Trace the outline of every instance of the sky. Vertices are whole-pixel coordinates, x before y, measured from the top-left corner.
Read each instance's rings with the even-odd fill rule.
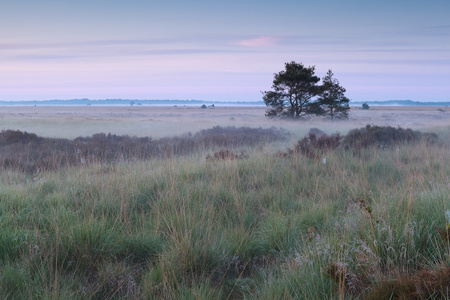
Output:
[[[284,63],[292,61],[315,67],[316,76],[324,77],[329,69],[347,90],[346,96],[354,101],[406,100],[423,101],[450,101],[450,0],[384,0],[372,1],[350,0],[238,0],[79,0],[75,1],[47,0],[2,0],[0,7],[0,100],[96,99],[192,99],[214,101],[262,101],[261,91],[271,90],[273,75],[284,69]]]

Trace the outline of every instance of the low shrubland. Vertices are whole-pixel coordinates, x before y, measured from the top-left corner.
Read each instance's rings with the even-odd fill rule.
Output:
[[[329,135],[317,128],[311,128],[307,136],[300,140],[298,142],[294,149],[290,149],[286,152],[277,154],[285,157],[298,154],[304,155],[310,158],[317,158],[322,156],[327,152],[340,148],[346,150],[350,150],[355,154],[359,152],[363,149],[374,147],[386,150],[402,144],[413,144],[423,142],[430,145],[438,142],[438,136],[434,133],[424,133],[410,129],[397,128],[389,126],[375,126],[367,125],[366,127],[350,130],[344,137],[338,133]]]
[[[351,130],[343,139],[343,146],[347,149],[352,149],[355,151],[375,145],[376,146],[383,149],[388,148],[403,143],[416,143],[422,141],[430,144],[437,142],[438,136],[434,133],[423,133],[419,131],[410,129],[409,128],[405,129],[400,127],[382,126],[374,126],[368,125],[365,127]]]
[[[444,299],[449,297],[450,246],[448,237],[450,218],[449,179],[450,173],[448,144],[421,137],[414,140],[398,139],[389,144],[377,142],[349,148],[345,142],[347,136],[309,135],[285,155],[260,147],[260,141],[280,141],[271,135],[254,141],[241,154],[239,146],[251,138],[244,134],[231,143],[219,128],[180,138],[187,141],[191,138],[202,140],[201,145],[182,152],[176,138],[166,140],[173,142],[168,155],[140,157],[138,162],[128,159],[97,159],[83,165],[79,164],[32,172],[25,168],[10,168],[4,164],[0,182],[0,294],[7,299],[45,298],[98,299],[308,299]],[[2,132],[1,147],[36,145],[49,141],[31,134]],[[88,144],[102,145],[93,137],[83,139]],[[124,137],[111,137],[110,144],[122,142]],[[55,144],[67,143],[73,146],[76,141],[52,140]],[[216,132],[212,143],[208,133]],[[319,159],[326,153],[326,163]],[[234,128],[237,137],[241,129]]]
[[[275,128],[225,127],[217,126],[210,129],[205,129],[195,134],[188,133],[182,136],[167,138],[153,139],[149,137],[142,137],[120,136],[101,133],[88,137],[79,137],[73,140],[39,137],[32,133],[23,132],[16,130],[5,130],[0,132],[0,168],[11,169],[33,173],[50,170],[57,170],[63,167],[85,165],[136,161],[157,158],[167,158],[177,155],[184,155],[205,149],[210,149],[214,147],[248,147],[270,142],[286,140],[289,135],[286,130]]]

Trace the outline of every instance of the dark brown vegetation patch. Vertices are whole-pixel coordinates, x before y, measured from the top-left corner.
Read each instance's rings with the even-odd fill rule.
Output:
[[[226,150],[221,150],[211,155],[206,156],[206,160],[210,161],[227,160],[243,159],[248,157],[245,153],[241,152],[239,155],[230,150]]]
[[[313,158],[317,157],[324,153],[335,149],[339,146],[341,138],[340,134],[334,134],[329,136],[325,134],[323,134],[318,137],[314,133],[309,133],[309,135],[301,140],[299,140],[294,150],[295,153],[300,153]]]
[[[397,278],[391,279],[385,279],[377,283],[366,299],[376,300],[381,299],[447,299],[450,288],[450,266],[444,266],[433,270],[423,269],[412,275],[408,274],[402,275]]]
[[[4,146],[12,144],[26,144],[32,142],[37,142],[43,139],[36,136],[38,135],[32,133],[22,132],[18,130],[5,130],[7,131],[2,131],[0,134],[0,146]]]
[[[0,132],[0,168],[17,170],[32,173],[47,170],[55,170],[63,167],[83,165],[93,163],[112,163],[124,161],[133,161],[157,158],[170,157],[174,155],[182,155],[215,147],[228,147],[253,146],[258,144],[286,140],[289,134],[286,130],[275,128],[225,127],[217,126],[210,129],[206,129],[194,134],[189,133],[182,136],[161,138],[155,140],[150,137],[121,136],[101,133],[88,137],[79,137],[73,140],[38,137],[34,134],[15,130],[5,130]]]
[[[450,266],[439,266],[434,269],[421,269],[413,273],[407,273],[391,277],[383,277],[377,280],[371,279],[365,274],[359,274],[350,270],[348,266],[342,263],[334,263],[329,266],[327,270],[327,275],[336,282],[338,286],[344,289],[345,294],[349,295],[358,296],[362,299],[372,300],[391,299],[447,299],[448,293],[450,289]]]
[[[423,141],[430,143],[436,142],[438,137],[435,133],[424,133],[407,128],[406,129],[398,127],[384,126],[376,126],[366,125],[365,127],[351,130],[343,139],[342,144],[344,148],[349,149],[357,150],[368,147],[375,146],[382,148],[388,148],[401,143],[411,143]]]
[[[410,129],[397,128],[389,126],[374,126],[368,125],[365,127],[351,130],[348,134],[342,136],[338,133],[330,135],[325,134],[324,132],[316,128],[312,128],[307,136],[300,140],[298,142],[294,149],[290,149],[285,153],[278,153],[277,156],[286,157],[297,154],[301,154],[311,158],[319,158],[326,152],[339,148],[346,150],[351,150],[355,153],[365,148],[376,147],[383,149],[389,149],[396,145],[404,143],[412,143],[425,142],[431,144],[437,142],[438,136],[434,133],[424,133]]]

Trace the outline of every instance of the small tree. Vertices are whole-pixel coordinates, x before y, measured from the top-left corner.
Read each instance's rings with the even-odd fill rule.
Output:
[[[370,108],[368,103],[363,103],[362,105],[362,109],[364,109],[368,110]]]
[[[278,116],[283,117],[299,118],[307,114],[312,113],[315,107],[309,105],[312,98],[318,95],[319,91],[317,84],[320,80],[320,78],[314,75],[315,68],[314,66],[306,67],[302,64],[293,61],[289,63],[285,63],[285,70],[275,74],[272,87],[274,91],[267,91],[263,92],[263,99],[268,109],[265,114],[270,117]]]
[[[319,113],[331,116],[332,121],[336,118],[348,118],[348,111],[350,110],[349,103],[350,100],[343,94],[347,91],[344,87],[340,86],[339,81],[333,77],[333,73],[330,69],[322,80],[321,95],[317,102],[322,110],[317,109]]]

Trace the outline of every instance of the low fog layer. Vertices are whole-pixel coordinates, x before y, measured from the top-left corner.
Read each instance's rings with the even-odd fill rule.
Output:
[[[372,107],[368,110],[364,110],[359,107],[352,107],[348,120],[341,120],[333,121],[319,117],[296,121],[287,121],[265,117],[265,107],[209,107],[205,109],[198,107],[159,107],[135,106],[133,107],[3,107],[0,112],[0,130],[12,129],[25,131],[48,137],[74,138],[80,136],[89,136],[96,133],[108,133],[122,135],[149,136],[156,138],[179,135],[189,132],[194,133],[218,125],[222,126],[279,127],[285,128],[298,135],[306,134],[311,127],[318,127],[328,133],[340,132],[344,133],[350,129],[364,126],[367,124],[422,129],[450,124],[450,111],[445,107]]]

